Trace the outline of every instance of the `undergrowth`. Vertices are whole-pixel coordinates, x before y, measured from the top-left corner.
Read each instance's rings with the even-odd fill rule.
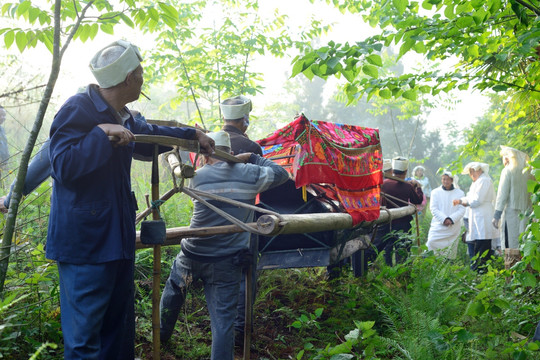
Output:
[[[539,344],[530,341],[540,316],[538,273],[540,266],[540,224],[533,221],[522,239],[524,259],[510,270],[504,269],[503,258],[494,258],[485,274],[480,275],[470,270],[465,244],[459,243],[457,260],[447,260],[427,253],[424,244],[429,226],[430,215],[427,209],[425,215],[419,218],[421,244],[417,246],[416,234],[410,237],[414,245],[407,263],[388,268],[380,256],[363,278],[355,278],[350,269],[345,269],[340,278],[329,280],[325,268],[267,270],[259,272],[257,297],[254,306],[254,327],[252,337],[252,359],[419,359],[479,359],[516,360],[540,358]],[[0,359],[62,359],[62,346],[58,292],[58,277],[55,264],[45,259],[44,252],[48,206],[49,183],[45,183],[23,203],[25,209],[18,217],[13,249],[3,296],[0,300]],[[201,283],[192,287],[170,343],[162,349],[162,359],[208,359],[210,353],[211,331]],[[143,359],[152,359],[152,249],[137,251],[135,272],[137,329],[136,354]],[[176,201],[161,210],[170,227],[187,225],[191,204],[186,201]],[[163,247],[161,285],[165,282],[172,262],[180,247],[176,247]],[[533,204],[540,204],[540,184],[533,191]],[[540,205],[535,205],[535,210],[540,216]],[[237,349],[237,357],[241,357],[241,350]]]

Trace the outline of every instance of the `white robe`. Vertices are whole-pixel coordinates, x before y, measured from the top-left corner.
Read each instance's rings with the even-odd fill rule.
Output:
[[[499,226],[501,233],[501,247],[505,249],[506,235],[504,230],[505,224],[508,231],[508,240],[509,248],[519,248],[519,235],[524,232],[528,221],[527,213],[531,210],[531,195],[527,190],[527,182],[531,177],[530,173],[524,173],[518,168],[510,169],[507,165],[502,171],[498,189],[495,210],[502,211],[502,220]],[[520,219],[520,214],[526,215]]]
[[[498,230],[493,226],[492,222],[494,211],[495,192],[491,178],[487,175],[484,172],[477,180],[472,183],[468,193],[462,200],[470,205],[469,218],[469,228],[468,230],[471,241],[493,239],[499,237]]]
[[[461,189],[445,190],[441,187],[434,189],[431,193],[430,209],[433,216],[428,235],[427,248],[451,259],[455,259],[457,254],[458,241],[456,241],[461,231],[462,219],[465,213],[465,207],[461,205],[453,206],[452,201],[466,196]],[[454,224],[448,226],[442,225],[446,218],[451,218]]]

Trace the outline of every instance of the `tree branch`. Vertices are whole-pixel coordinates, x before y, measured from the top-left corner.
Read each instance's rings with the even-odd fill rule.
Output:
[[[540,16],[540,9],[537,8],[531,4],[524,2],[526,1],[520,0],[515,0],[517,3],[532,11],[538,16]]]

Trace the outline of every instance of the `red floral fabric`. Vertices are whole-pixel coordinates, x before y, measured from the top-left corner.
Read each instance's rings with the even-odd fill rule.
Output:
[[[297,188],[312,184],[326,184],[331,186],[325,186],[326,195],[339,202],[352,217],[354,224],[364,221],[371,221],[379,218],[380,200],[380,186],[383,180],[382,171],[382,154],[379,137],[378,129],[319,121],[311,121],[301,115],[288,125],[274,132],[271,136],[258,141],[262,148],[264,156],[283,166],[293,175]]]

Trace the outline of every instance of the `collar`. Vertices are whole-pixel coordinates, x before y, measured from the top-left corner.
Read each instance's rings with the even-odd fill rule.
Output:
[[[118,124],[125,124],[118,112],[113,108],[109,104],[101,95],[99,91],[99,86],[95,84],[90,84],[87,88],[86,93],[96,108],[97,112],[107,112],[115,119]],[[122,110],[129,113],[129,109],[125,106]]]
[[[232,125],[224,125],[222,129],[227,132],[230,132],[238,134],[243,136],[246,137],[246,134],[244,133],[239,129]]]

